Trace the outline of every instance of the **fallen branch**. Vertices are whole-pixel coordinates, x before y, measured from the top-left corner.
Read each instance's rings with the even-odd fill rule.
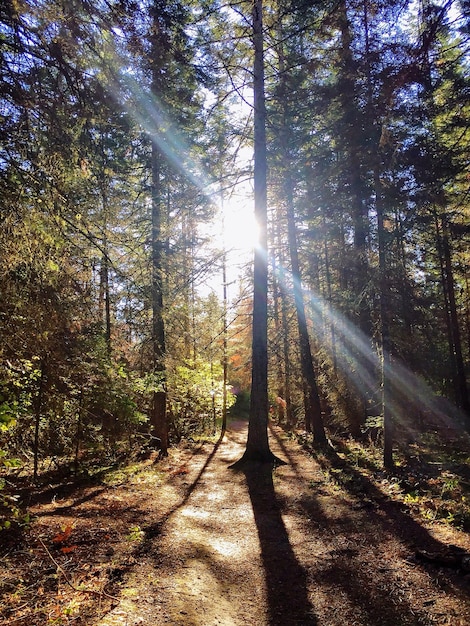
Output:
[[[93,590],[94,589],[80,588],[78,587],[71,582],[66,572],[62,566],[58,563],[40,537],[39,541],[43,547],[48,556],[52,562],[62,574],[66,583],[70,587],[75,591],[80,593],[84,593],[101,596],[100,597],[104,596],[115,601],[119,602],[119,598],[116,597],[109,594],[103,590],[99,591]]]
[[[425,550],[417,549],[416,552],[416,557],[421,560],[440,566],[462,569],[466,573],[470,572],[470,554],[462,550],[451,550],[440,552],[429,552]]]

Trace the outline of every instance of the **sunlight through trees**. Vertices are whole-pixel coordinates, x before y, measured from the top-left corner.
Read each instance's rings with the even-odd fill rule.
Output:
[[[76,474],[87,458],[101,451],[117,456],[147,444],[164,456],[179,439],[215,433],[233,400],[232,414],[251,404],[246,456],[271,460],[267,423],[276,415],[286,428],[305,432],[322,446],[333,431],[359,437],[377,430],[388,467],[413,437],[435,427],[469,430],[470,287],[469,274],[469,29],[468,2],[413,2],[274,2],[202,3],[165,1],[89,3],[23,0],[3,3],[0,9],[0,137],[0,190],[2,201],[0,240],[0,413],[2,458],[30,466],[36,480],[51,458],[74,460]]]

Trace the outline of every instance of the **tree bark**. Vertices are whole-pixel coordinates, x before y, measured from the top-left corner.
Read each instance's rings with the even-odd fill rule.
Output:
[[[33,451],[34,455],[33,468],[33,481],[36,482],[38,475],[39,453],[40,418],[42,410],[44,389],[46,378],[46,363],[44,358],[41,362],[41,368],[37,394],[35,400],[35,423],[34,442]]]
[[[254,0],[252,13],[254,58],[253,88],[254,92],[254,196],[255,216],[259,230],[259,244],[255,247],[254,260],[254,283],[252,337],[252,370],[251,393],[248,435],[246,449],[242,458],[233,467],[237,468],[247,461],[267,462],[276,463],[276,458],[270,450],[268,438],[268,363],[267,340],[267,320],[268,308],[267,304],[268,282],[267,247],[267,165],[266,142],[266,114],[264,84],[263,21],[262,13],[263,9],[262,0]]]
[[[158,145],[164,131],[154,117],[152,121],[153,126],[151,134],[151,214],[152,220],[151,243],[151,266],[152,270],[151,283],[153,371],[155,377],[150,420],[151,434],[159,440],[160,456],[168,456],[167,394],[166,393],[165,332],[163,300],[164,284],[164,255],[166,243],[163,237],[162,226],[166,209],[162,185],[162,165],[165,159]],[[151,30],[149,35],[150,49],[151,94],[157,99],[166,87],[164,67],[168,59],[165,55],[169,48],[168,34],[163,31],[160,22],[161,17],[158,2],[150,4]],[[169,19],[165,14],[164,19]]]
[[[324,253],[325,273],[328,307],[328,313],[330,314],[327,320],[327,323],[330,327],[332,360],[333,368],[333,372],[337,374],[338,365],[337,364],[337,357],[336,334],[335,326],[331,314],[333,310],[332,284],[331,275],[328,243],[328,239],[325,235],[324,246]],[[327,232],[325,214],[322,212],[322,222],[325,233]]]
[[[285,424],[286,420],[286,406],[284,398],[285,394],[284,383],[285,383],[284,368],[284,364],[281,355],[280,344],[282,340],[282,331],[280,311],[281,297],[281,287],[279,283],[279,269],[274,253],[273,255],[273,285],[272,289],[273,293],[274,323],[275,327],[276,347],[275,351],[276,359],[276,374],[277,396],[276,416],[279,424]],[[277,221],[279,222],[279,216]]]
[[[223,402],[222,413],[221,438],[225,434],[227,426],[227,394],[228,372],[228,328],[227,311],[228,307],[227,296],[227,256],[224,242],[224,248],[222,262],[223,299],[223,355],[222,359],[223,371]]]
[[[383,462],[385,467],[390,469],[394,466],[393,456],[394,421],[390,407],[391,403],[390,373],[391,359],[391,347],[389,323],[389,311],[391,306],[389,296],[389,288],[387,276],[386,235],[384,211],[380,178],[378,167],[375,165],[374,179],[376,199],[377,226],[378,232],[379,278],[380,318],[381,358],[381,398],[383,421]]]
[[[302,290],[299,258],[298,253],[296,228],[293,204],[292,181],[288,173],[286,174],[285,187],[285,193],[287,204],[288,238],[293,280],[293,289],[295,306],[298,328],[301,366],[304,388],[305,424],[307,432],[313,432],[314,440],[319,444],[323,444],[327,441],[323,423],[319,393],[314,369],[305,311],[305,307]]]
[[[367,335],[371,334],[370,312],[366,297],[368,278],[367,245],[369,233],[369,224],[367,207],[364,201],[365,196],[361,157],[364,153],[364,137],[360,134],[363,123],[357,102],[356,87],[357,74],[352,49],[352,37],[346,2],[341,0],[338,7],[338,17],[341,36],[340,52],[341,58],[340,76],[341,80],[341,92],[340,97],[342,110],[343,132],[343,149],[346,159],[346,183],[349,188],[353,229],[353,255],[352,264],[353,270],[352,283],[357,304],[357,322],[360,329]]]
[[[104,147],[104,131],[100,132],[100,156],[99,183],[101,202],[103,238],[102,243],[102,254],[100,272],[99,303],[99,309],[100,321],[104,323],[104,334],[106,345],[108,361],[111,357],[111,310],[109,280],[109,257],[108,234],[109,206],[107,189],[108,191],[109,181],[106,174],[107,160]]]
[[[165,333],[163,313],[163,260],[162,221],[160,159],[160,152],[154,140],[152,144],[151,164],[152,184],[151,190],[152,212],[152,283],[151,288],[152,310],[152,328],[153,364],[156,388],[153,393],[151,416],[150,422],[153,436],[159,438],[160,456],[168,456],[168,428],[166,416],[165,346]]]
[[[457,403],[468,415],[470,412],[470,404],[466,379],[465,365],[463,357],[461,336],[455,295],[455,291],[452,262],[452,255],[447,224],[444,215],[440,220],[440,224],[437,228],[439,254],[442,258],[441,270],[449,328],[449,349],[454,369],[454,386]]]
[[[300,266],[298,251],[296,226],[294,208],[294,184],[290,173],[292,166],[292,159],[289,147],[293,142],[290,124],[290,110],[288,100],[287,86],[285,82],[286,72],[282,42],[278,47],[279,72],[281,77],[280,94],[282,117],[282,122],[280,130],[280,139],[283,159],[284,181],[283,189],[286,205],[288,245],[292,273],[294,302],[299,336],[300,361],[304,394],[305,424],[306,430],[313,433],[315,441],[319,444],[323,444],[327,441],[324,429],[317,383],[314,369],[302,290]],[[280,25],[278,35],[279,41],[283,42],[283,36],[280,17],[279,20]]]

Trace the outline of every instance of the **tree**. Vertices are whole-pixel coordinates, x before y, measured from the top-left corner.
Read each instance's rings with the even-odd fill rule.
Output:
[[[468,90],[468,59],[465,54],[465,43],[460,34],[451,29],[447,21],[447,6],[440,7],[428,2],[422,2],[420,9],[420,49],[422,68],[422,77],[417,107],[427,132],[426,136],[416,136],[414,155],[419,154],[413,165],[418,191],[416,195],[419,218],[417,225],[431,246],[433,269],[429,263],[426,271],[436,276],[435,282],[438,292],[434,295],[442,302],[442,314],[447,342],[447,358],[443,358],[450,372],[450,377],[443,373],[443,380],[450,379],[453,395],[457,403],[468,416],[470,407],[466,376],[466,368],[461,331],[463,324],[459,311],[457,292],[463,291],[465,280],[454,257],[458,257],[460,249],[467,244],[465,223],[468,219],[465,197],[461,178],[466,176],[467,168],[463,156],[468,150],[469,143],[467,119],[468,103],[461,98]]]
[[[284,31],[282,25],[282,17],[278,16],[277,49],[279,79],[275,92],[279,101],[279,121],[276,129],[278,136],[277,150],[281,174],[284,182],[279,192],[285,203],[287,227],[287,238],[292,276],[294,301],[299,339],[300,361],[304,402],[306,431],[313,432],[315,442],[321,445],[327,442],[322,417],[320,399],[313,362],[311,346],[308,329],[303,295],[295,212],[293,171],[295,162],[293,154],[294,150],[299,147],[299,142],[291,129],[295,126],[295,114],[291,98],[295,91],[293,84],[295,81],[287,71],[284,49]]]
[[[166,202],[170,197],[170,178],[180,158],[179,168],[191,168],[191,164],[171,135],[175,131],[167,126],[180,123],[176,130],[178,136],[184,137],[183,128],[187,124],[196,86],[191,59],[191,49],[185,31],[188,18],[188,7],[179,1],[175,3],[164,0],[153,0],[150,9],[150,22],[148,62],[151,76],[151,117],[149,121],[151,145],[150,165],[151,179],[151,202],[152,224],[151,247],[152,268],[151,285],[153,365],[156,386],[153,396],[151,423],[154,434],[160,441],[160,455],[166,455],[168,446],[168,426],[166,414],[166,389],[165,360],[166,356],[164,290],[164,253],[167,241],[163,235],[163,223],[167,209],[164,199],[164,175],[166,188]],[[176,103],[175,114],[170,116],[165,110],[165,104]],[[190,179],[191,171],[185,174]],[[188,289],[193,284],[189,280]]]
[[[268,318],[268,266],[267,235],[267,165],[266,142],[266,111],[264,85],[263,16],[263,0],[254,0],[252,16],[254,61],[253,68],[254,120],[254,190],[255,216],[259,229],[259,243],[255,249],[253,277],[254,287],[252,333],[252,373],[250,411],[247,444],[243,456],[233,467],[240,467],[247,461],[274,463],[278,461],[270,450],[268,438],[268,414],[269,410],[268,393]]]

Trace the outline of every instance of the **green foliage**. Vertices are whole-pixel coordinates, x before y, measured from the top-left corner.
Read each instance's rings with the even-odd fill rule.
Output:
[[[0,405],[0,430],[7,430],[10,425],[15,422],[15,419],[18,412],[18,402],[13,400],[10,404],[4,401]]]
[[[0,479],[0,531],[7,531],[12,529],[23,528],[29,525],[31,519],[30,514],[24,511],[22,507],[20,507],[18,502],[19,500],[18,496],[6,494],[3,491],[5,486],[4,482]]]
[[[35,2],[27,0],[0,14],[2,77],[0,81],[0,194],[3,203],[0,218],[0,445],[6,456],[30,460],[37,425],[39,458],[72,457],[114,449],[146,425],[155,392],[168,391],[169,416],[175,438],[213,427],[222,410],[222,358],[225,311],[215,294],[200,298],[197,287],[209,272],[220,272],[218,258],[210,257],[199,226],[214,213],[213,182],[218,178],[230,197],[232,181],[245,178],[236,161],[251,133],[249,116],[226,106],[237,99],[237,86],[246,84],[251,48],[242,12],[196,10],[186,3],[121,4],[116,12],[110,4]],[[355,345],[335,345],[328,316],[329,305],[366,332],[370,349],[378,353],[382,323],[377,206],[384,212],[390,346],[395,355],[444,394],[455,397],[456,365],[464,375],[468,364],[468,206],[469,99],[468,56],[461,30],[444,19],[448,6],[437,12],[427,38],[410,22],[411,3],[341,3],[332,13],[327,5],[267,7],[265,34],[271,70],[266,75],[268,102],[269,193],[279,245],[271,250],[279,268],[285,266],[285,178],[290,176],[305,294],[311,289],[311,334],[318,338],[316,370],[333,428],[360,434],[379,372],[367,370],[371,388],[365,394],[354,359]],[[156,137],[160,142],[161,241],[155,242],[161,261],[166,374],[155,372],[152,318],[150,244],[155,227],[151,217],[150,150]],[[289,274],[285,269],[283,324],[272,325],[272,364],[292,377],[282,386],[273,374],[270,387],[288,389],[292,406],[301,407],[303,383],[298,365]],[[229,321],[229,371],[242,389],[249,387],[250,301],[240,298],[236,317]],[[239,415],[249,411],[243,391],[232,410]],[[315,313],[315,293],[329,302]],[[428,46],[417,56],[416,40]],[[306,28],[298,30],[300,8]],[[154,18],[159,27],[144,30]],[[426,56],[430,65],[416,63]]]
[[[14,527],[26,526],[30,520],[30,515],[19,506],[19,497],[14,494],[6,492],[6,479],[0,476],[0,530],[8,530]],[[19,459],[9,457],[4,451],[0,451],[0,471],[2,467],[5,470],[20,467],[21,463]]]
[[[30,401],[30,395],[27,390],[23,389],[22,385],[35,378],[33,363],[29,361],[22,363],[22,367],[17,370],[12,370],[11,363],[3,382],[0,409],[0,473],[0,530],[7,530],[13,527],[23,526],[29,523],[29,515],[23,511],[19,504],[17,494],[6,492],[6,481],[2,474],[8,474],[9,470],[21,467],[22,463],[20,459],[14,457],[6,450],[7,444],[18,421],[25,412]]]
[[[341,460],[335,452],[330,456],[327,451],[322,451],[312,447],[311,439],[304,436],[298,437],[302,444],[318,461],[323,469],[324,481],[340,487],[364,500],[377,500],[378,507],[384,497],[406,506],[414,514],[429,522],[448,524],[467,531],[470,529],[470,486],[467,480],[468,470],[468,437],[464,436],[451,442],[446,442],[441,433],[438,437],[423,437],[412,445],[412,454],[400,454],[396,469],[393,473],[384,473],[380,451],[373,446],[365,446],[356,440],[335,438],[334,444]],[[314,490],[317,485],[313,481],[311,486]]]
[[[0,431],[4,431],[15,425],[21,417],[31,410],[33,396],[37,387],[37,382],[40,377],[40,369],[38,369],[38,363],[39,357],[34,356],[30,359],[26,358],[18,358],[13,361],[8,361],[4,370],[2,379],[0,381]]]
[[[133,384],[136,391],[146,394],[151,394],[164,391],[166,387],[166,374],[163,372],[153,371],[155,372],[150,372],[138,377],[137,376],[133,377]]]
[[[136,525],[129,528],[129,532],[127,536],[128,541],[132,542],[136,542],[138,543],[142,542],[145,536],[145,532],[141,529],[139,525]]]
[[[213,429],[218,418],[220,418],[223,406],[223,385],[222,366],[218,363],[206,362],[200,359],[190,360],[185,365],[177,365],[168,375],[169,393],[169,409],[172,420],[172,427],[177,438]],[[229,409],[235,401],[235,396],[227,388],[227,409]]]
[[[249,418],[250,404],[250,393],[243,390],[237,392],[235,397],[235,401],[231,407],[230,411],[230,415],[236,418],[247,419]]]

